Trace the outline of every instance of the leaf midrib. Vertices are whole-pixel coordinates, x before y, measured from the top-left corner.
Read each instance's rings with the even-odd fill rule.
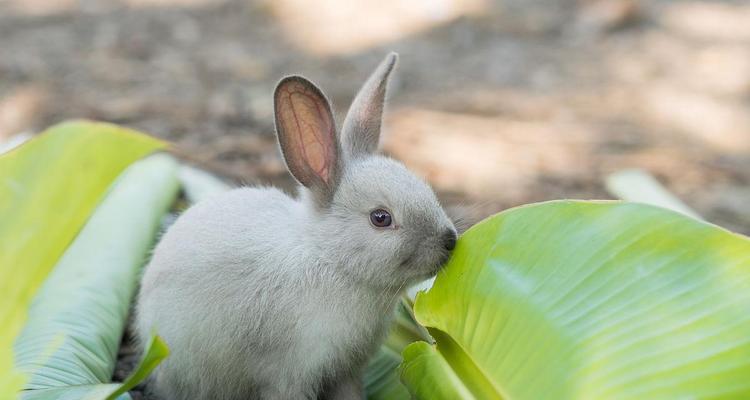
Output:
[[[492,381],[487,378],[487,374],[478,366],[469,353],[464,350],[450,335],[443,331],[435,328],[426,328],[436,341],[436,349],[451,367],[455,375],[462,381],[465,386],[477,399],[500,400],[509,400],[510,398],[503,390],[495,385]]]

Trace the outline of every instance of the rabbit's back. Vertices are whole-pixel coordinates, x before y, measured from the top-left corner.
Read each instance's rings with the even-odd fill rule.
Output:
[[[157,371],[156,379],[170,381],[157,386],[171,388],[170,398],[235,398],[230,392],[217,397],[217,393],[201,393],[202,388],[223,387],[215,382],[204,381],[213,377],[239,374],[245,379],[233,387],[223,389],[241,396],[254,391],[254,382],[248,381],[248,368],[259,361],[247,359],[249,354],[260,355],[274,347],[285,345],[279,332],[289,332],[293,326],[283,326],[289,319],[276,318],[285,302],[278,294],[293,296],[296,268],[289,260],[298,259],[304,250],[300,248],[300,222],[304,217],[304,205],[276,189],[268,188],[240,188],[208,199],[187,210],[166,233],[155,250],[151,261],[145,270],[137,310],[137,329],[140,340],[146,340],[153,327],[175,351]],[[181,371],[180,376],[170,375],[173,371]],[[204,374],[209,367],[214,373]]]
[[[285,256],[278,252],[279,248],[293,249],[297,247],[300,221],[305,219],[303,204],[274,188],[239,188],[207,199],[190,208],[179,217],[161,239],[144,274],[141,290],[143,296],[149,296],[152,290],[164,291],[168,288],[178,288],[192,296],[193,291],[223,292],[231,276],[238,274],[246,279],[249,274],[259,274],[271,268],[276,275],[279,271],[272,265],[280,261],[274,258]]]

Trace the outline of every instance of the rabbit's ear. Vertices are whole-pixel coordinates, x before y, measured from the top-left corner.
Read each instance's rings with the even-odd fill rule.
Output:
[[[312,191],[319,204],[328,204],[338,183],[340,153],[335,124],[330,104],[320,89],[303,77],[291,76],[281,80],[277,86],[274,95],[274,103],[276,131],[283,156],[290,172],[300,183]]]
[[[347,155],[353,157],[370,154],[376,151],[378,147],[387,85],[389,77],[397,62],[398,55],[392,52],[384,59],[368,79],[354,99],[344,122],[342,132],[342,146]]]

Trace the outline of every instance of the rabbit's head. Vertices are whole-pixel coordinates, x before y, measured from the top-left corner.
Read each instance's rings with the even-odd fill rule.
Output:
[[[456,242],[456,231],[430,187],[398,162],[377,153],[387,82],[398,58],[392,52],[377,68],[354,99],[339,136],[329,102],[321,91],[311,82],[299,76],[285,77],[277,86],[274,97],[276,129],[282,153],[289,170],[302,186],[301,195],[309,205],[308,216],[300,229],[306,229],[312,251],[319,252],[318,263],[331,265],[336,274],[376,288],[388,287],[399,289],[435,274],[447,260]]]

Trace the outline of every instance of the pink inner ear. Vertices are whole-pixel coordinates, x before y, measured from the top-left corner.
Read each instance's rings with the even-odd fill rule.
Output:
[[[280,104],[287,106],[282,108],[280,115],[290,135],[290,144],[296,157],[305,163],[309,169],[322,179],[326,184],[330,183],[330,171],[334,156],[333,141],[333,123],[327,110],[325,100],[300,83],[292,82],[285,87],[281,95],[287,99]]]
[[[308,129],[304,133],[300,133],[300,140],[303,156],[312,170],[327,183],[328,183],[331,160],[330,137],[330,123],[325,109],[321,107],[321,104],[308,94],[294,93],[293,97],[304,96],[314,105],[314,109],[303,109],[303,112],[308,111],[317,115],[315,117],[305,120],[300,120],[296,114],[295,102],[293,102],[293,108],[298,124],[303,124],[309,120]]]

